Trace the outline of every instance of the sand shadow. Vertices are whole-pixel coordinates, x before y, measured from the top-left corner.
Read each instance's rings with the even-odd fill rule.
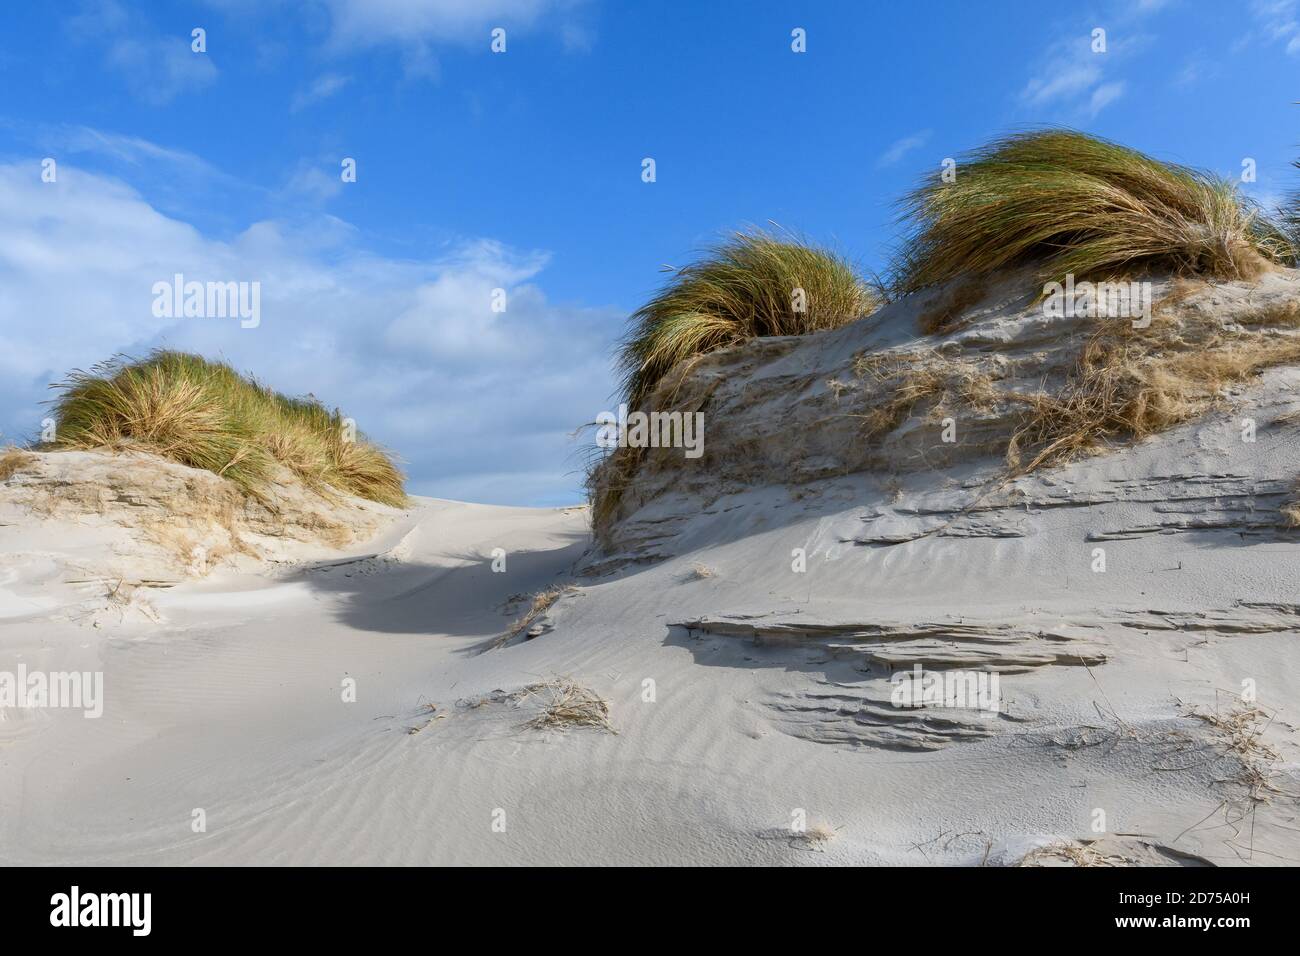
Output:
[[[520,551],[507,554],[505,571],[494,571],[492,554],[463,553],[440,556],[446,563],[397,560],[382,553],[305,565],[287,580],[304,583],[332,602],[335,619],[354,629],[374,633],[488,638],[504,630],[518,614],[518,606],[534,593],[569,579],[574,564],[590,544],[589,534],[575,532],[561,535],[559,547],[534,551]]]

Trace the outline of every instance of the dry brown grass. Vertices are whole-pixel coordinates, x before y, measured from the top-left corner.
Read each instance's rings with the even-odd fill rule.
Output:
[[[0,482],[6,481],[20,470],[35,461],[35,456],[14,446],[10,446],[0,451]]]
[[[1292,501],[1283,506],[1282,513],[1290,527],[1300,527],[1300,484],[1297,484],[1295,491],[1295,496]]]
[[[1196,418],[1222,399],[1227,391],[1272,367],[1300,363],[1300,303],[1269,303],[1227,325],[1212,316],[1182,310],[1178,307],[1204,283],[1179,279],[1157,306],[1149,328],[1135,328],[1128,319],[1100,320],[1062,383],[1026,394],[1002,387],[1005,370],[979,356],[965,357],[935,348],[859,355],[854,371],[869,384],[861,434],[865,441],[879,441],[914,417],[920,405],[928,406],[927,421],[1008,407],[1011,432],[1004,451],[1011,474],[1023,474],[1064,462],[1113,442],[1139,440]],[[1290,521],[1300,525],[1300,498],[1284,510]]]
[[[820,822],[794,834],[794,839],[810,848],[821,850],[837,836],[837,830],[825,822]]]
[[[1106,320],[1088,340],[1070,376],[1058,392],[1009,397],[1028,405],[1028,415],[1010,440],[1006,458],[1014,473],[1026,473],[1046,465],[1060,463],[1114,439],[1137,440],[1187,422],[1204,412],[1230,386],[1244,382],[1266,368],[1300,362],[1300,337],[1252,331],[1228,332],[1212,319],[1181,319],[1164,313],[1154,318],[1149,329],[1134,329],[1128,320]],[[1274,308],[1259,314],[1259,325],[1281,325]]]
[[[584,727],[601,729],[613,734],[618,734],[611,722],[608,702],[593,691],[569,677],[558,677],[551,680],[530,685],[518,693],[517,699],[521,702],[534,695],[541,695],[544,699],[543,708],[539,714],[527,721],[525,726],[538,730]]]
[[[1228,754],[1233,755],[1240,765],[1234,782],[1244,787],[1249,799],[1254,802],[1265,802],[1273,795],[1282,792],[1274,780],[1277,776],[1276,765],[1281,759],[1280,753],[1262,740],[1262,736],[1274,719],[1272,713],[1259,706],[1236,703],[1229,709],[1210,712],[1193,708],[1183,716],[1201,721],[1209,727],[1216,743]]]
[[[988,285],[985,277],[975,277],[952,286],[925,309],[918,317],[917,328],[922,335],[945,335],[960,328],[967,311],[980,302],[988,292]]]
[[[227,500],[212,500],[210,505],[196,509],[197,513],[163,519],[147,519],[139,522],[140,533],[149,541],[167,553],[184,573],[190,576],[201,577],[232,561],[239,555],[260,558],[260,553],[244,539],[239,530],[239,523],[232,501]]]
[[[1246,320],[1244,324],[1265,327],[1295,327],[1300,326],[1300,302],[1292,301],[1273,303],[1259,309]]]
[[[1075,841],[1059,841],[1048,845],[1036,848],[1016,863],[1016,867],[1039,867],[1057,862],[1068,864],[1077,867],[1121,867],[1131,865],[1131,861],[1121,856],[1102,854],[1088,843]]]
[[[855,374],[871,381],[873,393],[884,398],[863,416],[863,438],[869,441],[881,438],[893,431],[911,417],[917,405],[927,400],[932,403],[930,419],[941,418],[954,408],[988,408],[1002,396],[991,377],[973,361],[950,358],[934,349],[902,353],[860,354],[855,363]]]
[[[609,545],[609,534],[620,506],[628,489],[632,484],[645,456],[645,448],[623,446],[618,448],[595,464],[588,472],[586,481],[588,498],[591,504],[591,519],[593,530],[598,541],[605,546]]]
[[[499,648],[526,633],[563,595],[578,590],[572,585],[556,585],[535,594],[527,611],[505,631],[491,642],[486,649],[490,650]]]

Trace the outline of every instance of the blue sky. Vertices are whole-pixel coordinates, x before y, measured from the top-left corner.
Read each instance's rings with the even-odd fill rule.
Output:
[[[571,433],[614,403],[610,357],[628,314],[658,285],[663,264],[679,265],[727,229],[770,220],[834,247],[867,269],[883,266],[894,238],[893,202],[920,174],[1003,131],[1051,122],[1095,132],[1169,159],[1239,177],[1245,157],[1256,160],[1257,181],[1242,188],[1269,204],[1297,186],[1290,162],[1300,151],[1300,5],[1296,2],[962,3],[560,0],[228,0],[88,3],[8,5],[0,49],[0,331],[0,441],[36,435],[50,384],[71,369],[163,344],[224,358],[285,392],[318,394],[405,458],[415,493],[501,503],[547,505],[579,501],[585,440]],[[151,285],[178,272],[200,280],[262,282],[262,324],[252,330],[225,319],[160,319],[151,314]],[[342,158],[357,160],[357,182],[340,181]],[[657,182],[641,182],[642,158],[655,158]],[[489,308],[493,288],[507,289],[505,313]],[[506,52],[489,50],[494,27],[506,29]],[[42,159],[56,159],[57,181],[41,182]],[[791,51],[793,28],[806,30],[807,53]],[[193,28],[206,30],[206,53],[191,51]],[[1106,30],[1106,53],[1091,51],[1093,29]]]

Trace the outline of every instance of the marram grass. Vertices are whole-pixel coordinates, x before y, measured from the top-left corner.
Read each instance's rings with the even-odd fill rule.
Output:
[[[331,411],[313,398],[288,398],[234,371],[230,366],[187,353],[159,349],[142,360],[117,359],[69,376],[55,402],[56,446],[67,448],[135,448],[228,478],[253,495],[273,477],[277,464],[287,468],[309,487],[324,492],[333,489],[394,506],[404,505],[403,477],[387,452],[352,431],[338,410]]]
[[[1300,256],[1300,189],[1291,193],[1281,211],[1283,223],[1290,237],[1293,246],[1297,251],[1297,255]],[[1300,171],[1300,160],[1292,164]]]
[[[871,313],[879,302],[849,264],[828,251],[756,230],[737,233],[708,251],[700,260],[675,271],[668,284],[631,317],[632,330],[623,343],[619,361],[625,395],[631,408],[641,408],[670,369],[692,358],[757,337],[804,334],[838,327]]]
[[[960,278],[987,275],[1001,269],[1026,265],[1040,268],[1043,281],[1060,281],[1069,272],[1079,281],[1157,270],[1224,279],[1253,279],[1273,264],[1294,262],[1295,248],[1286,231],[1228,181],[1193,169],[1161,162],[1130,148],[1068,129],[1047,129],[1016,134],[995,141],[958,160],[951,183],[936,172],[903,200],[904,219],[911,221],[911,230],[892,269],[894,293],[905,294]]]

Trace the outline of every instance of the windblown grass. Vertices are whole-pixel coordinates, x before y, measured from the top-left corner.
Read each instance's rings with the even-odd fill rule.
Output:
[[[228,478],[252,495],[273,478],[277,464],[287,468],[309,487],[326,494],[333,489],[394,506],[404,505],[403,477],[387,452],[358,435],[350,435],[341,412],[329,410],[314,398],[288,398],[236,372],[228,365],[183,352],[158,350],[141,360],[117,359],[69,376],[55,402],[57,447],[138,449]]]
[[[1127,147],[1071,130],[1045,129],[1011,135],[971,152],[957,163],[955,181],[946,184],[937,172],[903,200],[903,211],[914,227],[893,267],[895,291],[901,295],[956,279],[988,275],[1003,268],[1030,265],[1040,267],[1042,281],[1061,280],[1069,272],[1078,280],[1109,278],[1130,272],[1163,270],[1228,279],[1253,279],[1274,263],[1293,261],[1296,250],[1284,230],[1229,182],[1207,173],[1159,161]]]
[[[804,334],[838,327],[869,314],[877,304],[876,297],[848,263],[827,251],[760,231],[738,232],[696,262],[675,271],[668,284],[632,316],[633,329],[623,344],[619,361],[629,406],[642,407],[665,375],[680,362],[757,337]],[[796,290],[804,290],[802,308],[796,308]]]
[[[1198,316],[1162,316],[1192,292],[1188,279],[1254,280],[1277,264],[1293,265],[1300,245],[1300,201],[1273,218],[1227,179],[1150,157],[1115,143],[1063,128],[1013,134],[974,151],[959,161],[951,184],[936,173],[902,201],[911,225],[886,283],[865,284],[840,260],[819,250],[759,233],[740,234],[676,274],[664,290],[637,312],[620,360],[629,403],[642,408],[658,388],[657,403],[671,406],[696,357],[752,337],[806,333],[842,325],[899,296],[947,285],[918,315],[918,329],[924,335],[945,335],[961,327],[1001,270],[1032,269],[1038,281],[1095,281],[1172,274],[1179,280],[1149,329],[1139,334],[1126,322],[1100,322],[1062,385],[1030,394],[1002,389],[988,368],[927,350],[867,358],[857,364],[858,376],[872,378],[874,404],[863,413],[865,440],[881,439],[910,419],[918,406],[935,410],[1016,406],[1005,455],[1013,475],[1055,464],[1115,440],[1135,440],[1188,421],[1212,405],[1228,389],[1273,366],[1300,362],[1296,305],[1273,305],[1233,334]],[[594,530],[608,547],[613,526],[648,456],[639,449],[619,448],[587,473]],[[796,285],[808,291],[808,313],[793,313],[790,295]]]
[[[1292,245],[1297,251],[1297,257],[1300,258],[1300,189],[1291,193],[1281,211],[1281,218],[1290,238]],[[1300,161],[1296,161],[1292,164],[1300,171]]]
[[[594,534],[603,547],[611,543],[608,537],[626,493],[631,486],[645,457],[645,450],[638,447],[619,447],[593,463],[586,473],[586,491],[591,507],[591,521]]]

